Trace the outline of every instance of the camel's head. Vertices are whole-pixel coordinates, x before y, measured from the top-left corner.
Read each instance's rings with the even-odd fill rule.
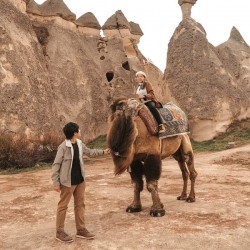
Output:
[[[136,99],[132,98],[127,99],[125,98],[119,98],[112,103],[110,107],[111,108],[111,112],[114,113],[117,111],[126,111],[124,110],[134,111],[138,109],[138,108],[141,104]]]
[[[120,98],[116,100],[110,106],[111,112],[110,119],[108,120],[112,121],[116,115],[120,115],[122,114],[126,116],[126,117],[130,116],[134,116],[134,113],[135,115],[137,109],[140,104],[136,99],[132,98],[127,99],[125,98]]]
[[[140,102],[133,98],[129,98],[127,101],[127,105],[130,110],[136,111],[141,104]]]
[[[136,125],[133,118],[133,111],[132,107],[136,106],[134,100],[130,99],[122,98],[118,98],[120,99],[115,100],[111,106],[110,105],[111,110],[111,114],[109,118],[110,123],[110,127],[107,134],[107,142],[108,146],[111,150],[111,154],[114,162],[115,168],[115,174],[120,174],[124,172],[130,165],[133,159],[134,152],[134,148],[133,144],[136,139],[138,132]]]
[[[115,100],[110,106],[110,107],[112,114],[116,112],[117,111],[122,111],[126,110],[127,106],[127,99],[125,98],[119,98]]]

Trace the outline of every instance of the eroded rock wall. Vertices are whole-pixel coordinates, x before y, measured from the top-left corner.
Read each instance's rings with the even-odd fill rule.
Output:
[[[155,89],[159,99],[163,102],[167,100],[163,93],[165,93],[161,70],[152,65],[145,65],[141,62],[145,57],[140,53],[136,45],[133,47],[136,55],[128,57],[121,37],[107,37],[105,50],[98,51],[97,44],[100,37],[89,33],[84,33],[74,22],[68,21],[58,16],[43,17],[38,15],[21,11],[18,0],[1,0],[0,5],[0,83],[1,90],[0,97],[0,129],[4,131],[10,131],[17,134],[25,134],[29,136],[51,132],[61,133],[61,130],[65,123],[72,121],[79,123],[81,127],[86,141],[93,139],[102,134],[106,134],[108,123],[109,106],[114,99],[121,96],[132,97],[134,92],[134,78],[136,70],[145,70],[150,81],[155,82]]]
[[[211,139],[223,132],[225,132],[229,124],[238,119],[249,116],[249,96],[246,90],[246,86],[241,84],[241,80],[238,80],[231,75],[224,63],[220,58],[218,51],[214,46],[210,44],[206,38],[206,33],[203,27],[198,23],[192,19],[184,19],[179,25],[175,31],[169,43],[167,65],[164,78],[172,94],[177,100],[180,106],[185,110],[188,115],[191,127],[191,136],[196,140],[206,140]]]

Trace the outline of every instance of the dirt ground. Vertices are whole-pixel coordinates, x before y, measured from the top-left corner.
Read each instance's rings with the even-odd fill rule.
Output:
[[[167,214],[163,217],[149,217],[149,211],[152,204],[150,193],[144,188],[142,195],[142,202],[143,208],[142,212],[131,214],[124,211],[132,200],[133,192],[128,172],[118,177],[113,175],[113,166],[111,158],[97,159],[86,165],[87,180],[86,199],[86,220],[87,228],[97,235],[95,239],[89,241],[75,238],[75,231],[73,203],[70,203],[66,220],[66,231],[74,237],[74,242],[70,244],[62,243],[55,240],[55,214],[59,194],[53,191],[50,180],[50,170],[43,170],[13,175],[0,175],[0,249],[102,249],[106,250],[124,249],[128,250],[141,249],[173,249],[177,250],[186,249],[250,249],[250,145],[214,153],[195,153],[195,164],[198,175],[196,185],[196,202],[191,204],[184,201],[175,200],[182,190],[182,180],[180,171],[176,162],[170,158],[163,161],[163,167],[162,176],[159,182],[159,192]]]

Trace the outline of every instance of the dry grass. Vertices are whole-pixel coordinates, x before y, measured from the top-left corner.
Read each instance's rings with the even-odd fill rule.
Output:
[[[25,135],[19,136],[7,133],[2,132],[0,135],[0,169],[7,169],[11,168],[20,169],[32,167],[41,162],[50,162],[54,159],[58,145],[62,140],[62,138],[54,135],[50,133],[44,135],[42,139],[36,138],[28,139]]]

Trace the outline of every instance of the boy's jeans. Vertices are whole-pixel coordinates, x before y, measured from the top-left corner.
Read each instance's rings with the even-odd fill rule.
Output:
[[[79,230],[84,229],[85,227],[84,215],[85,211],[84,197],[85,189],[85,181],[84,181],[78,185],[73,185],[75,186],[68,187],[61,185],[60,199],[58,205],[57,209],[56,222],[56,230],[59,231],[64,231],[64,225],[66,214],[66,210],[67,212],[68,205],[73,193],[74,199],[74,209],[75,217],[76,229]]]

